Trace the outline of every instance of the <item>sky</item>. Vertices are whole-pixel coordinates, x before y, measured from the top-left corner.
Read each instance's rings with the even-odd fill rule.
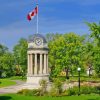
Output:
[[[29,22],[27,19],[27,14],[31,11],[36,7],[36,2],[38,1],[39,7],[39,33],[44,35],[47,33],[66,33],[73,32],[77,34],[83,35],[84,34],[88,34],[90,33],[89,29],[85,23],[86,22],[94,22],[98,23],[100,20],[100,0],[4,0],[0,0],[0,44],[6,45],[10,50],[13,50],[14,44],[15,46],[18,42],[20,38],[24,38],[28,39],[29,36],[36,33],[36,17],[31,21]]]

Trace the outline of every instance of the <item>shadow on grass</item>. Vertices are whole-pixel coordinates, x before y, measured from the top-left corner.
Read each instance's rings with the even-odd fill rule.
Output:
[[[9,96],[0,96],[0,100],[11,100],[11,97]]]

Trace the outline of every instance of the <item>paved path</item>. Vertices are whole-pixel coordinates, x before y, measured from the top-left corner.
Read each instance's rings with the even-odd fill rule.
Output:
[[[20,90],[24,88],[22,87],[26,85],[27,86],[27,84],[25,84],[25,82],[18,80],[12,80],[16,82],[16,85],[11,86],[2,88],[0,88],[0,94],[12,93],[16,93]],[[78,82],[73,82],[75,83],[68,83],[70,84],[65,83],[63,86],[63,89],[68,89],[70,86],[70,88],[74,86],[78,86]],[[84,85],[87,84],[88,84],[87,87],[88,85],[92,86],[99,86],[100,84],[100,83],[94,83],[96,84],[92,83],[94,84],[91,83],[93,85],[90,85],[90,83],[89,83],[85,82],[84,81]],[[37,87],[34,85],[31,86],[30,84],[31,88],[33,86]],[[83,84],[82,82],[81,85]],[[50,84],[50,86],[51,86],[51,85]],[[29,88],[29,87],[28,86],[28,88]]]
[[[18,89],[19,91],[20,89],[25,82],[18,80],[11,80],[16,82],[16,85],[11,86],[7,87],[0,88],[0,94],[13,93],[17,93]]]

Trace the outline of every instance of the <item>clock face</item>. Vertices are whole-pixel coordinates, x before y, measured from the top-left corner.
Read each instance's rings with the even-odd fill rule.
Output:
[[[42,43],[42,39],[40,38],[36,38],[35,40],[35,44],[38,46],[40,46]]]

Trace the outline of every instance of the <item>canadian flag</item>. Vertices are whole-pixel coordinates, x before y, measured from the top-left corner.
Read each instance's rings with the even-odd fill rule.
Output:
[[[38,7],[34,7],[36,8],[28,14],[27,17],[27,18],[29,21],[33,19],[36,14],[37,16],[38,11]]]

